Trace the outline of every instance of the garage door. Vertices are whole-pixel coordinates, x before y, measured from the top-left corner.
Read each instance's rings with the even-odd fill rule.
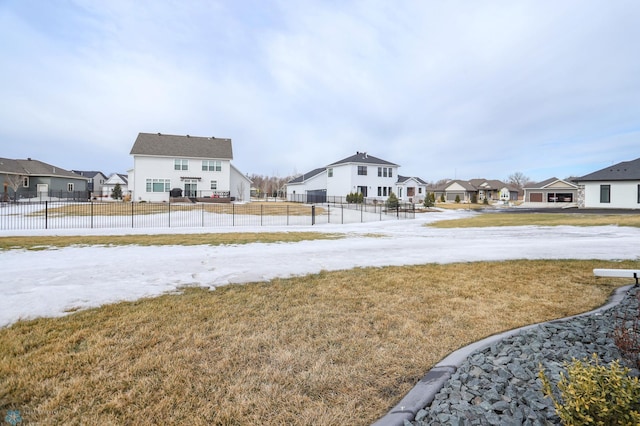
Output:
[[[542,202],[543,200],[543,194],[541,193],[531,193],[530,196],[530,202]]]

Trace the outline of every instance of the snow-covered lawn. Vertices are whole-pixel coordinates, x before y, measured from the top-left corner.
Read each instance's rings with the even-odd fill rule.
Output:
[[[420,215],[414,220],[394,220],[344,225],[327,224],[312,226],[126,229],[79,229],[2,231],[2,235],[101,235],[224,232],[278,232],[309,231],[345,234],[343,239],[266,244],[260,243],[232,246],[157,246],[71,247],[38,251],[14,250],[0,252],[0,292],[2,303],[0,311],[0,328],[23,318],[62,315],[71,310],[99,306],[106,303],[157,295],[190,285],[204,286],[212,288],[230,283],[242,283],[358,267],[519,259],[640,259],[640,229],[614,226],[594,227],[538,227],[532,226],[487,228],[439,229],[422,226],[426,222],[468,216],[476,213],[465,211],[445,211]]]

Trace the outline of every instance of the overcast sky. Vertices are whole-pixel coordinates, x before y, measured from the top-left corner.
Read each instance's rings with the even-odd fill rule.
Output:
[[[283,0],[171,1],[0,0],[0,96],[0,157],[34,158],[68,169],[125,172],[134,165],[129,152],[139,131],[232,138],[235,164],[243,173],[285,176],[324,166],[361,151],[400,165],[400,174],[434,181],[444,178],[504,179],[517,170],[535,181],[590,173],[610,164],[640,158],[640,0],[416,1]]]

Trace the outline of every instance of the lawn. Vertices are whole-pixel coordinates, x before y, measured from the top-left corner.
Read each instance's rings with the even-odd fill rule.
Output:
[[[354,269],[258,283],[220,287],[213,291],[186,287],[182,293],[100,307],[53,319],[47,318],[19,322],[0,331],[0,414],[12,409],[20,410],[25,423],[68,424],[292,424],[301,425],[370,424],[392,407],[435,363],[454,350],[489,335],[523,325],[579,313],[601,305],[621,280],[593,278],[592,268],[639,268],[639,261],[512,261]]]
[[[232,233],[167,234],[133,235],[99,236],[30,236],[0,237],[0,250],[19,249],[40,250],[48,248],[58,248],[72,246],[93,246],[97,245],[108,246],[131,245],[149,246],[170,245],[220,245],[258,243],[295,242],[314,240],[343,238],[338,234],[311,232],[278,232],[268,233],[248,232],[244,233],[235,232]]]
[[[640,227],[640,214],[635,215],[631,214],[617,214],[605,215],[581,213],[515,213],[492,212],[488,213],[480,214],[470,218],[439,221],[426,225],[439,228],[460,228],[534,225],[539,226],[558,226],[562,225],[577,226],[604,226],[608,225]]]

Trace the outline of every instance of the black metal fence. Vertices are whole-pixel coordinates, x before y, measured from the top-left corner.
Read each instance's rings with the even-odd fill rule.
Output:
[[[366,222],[382,220],[415,218],[415,211],[412,205],[389,209],[381,205],[350,204],[340,205],[312,205],[281,203],[214,204],[210,203],[189,204],[185,203],[157,203],[101,202],[92,201],[79,203],[54,201],[40,202],[10,202],[0,203],[0,230],[37,229],[60,229],[139,228],[204,227],[247,226],[272,226],[311,225],[333,223],[340,224]]]

